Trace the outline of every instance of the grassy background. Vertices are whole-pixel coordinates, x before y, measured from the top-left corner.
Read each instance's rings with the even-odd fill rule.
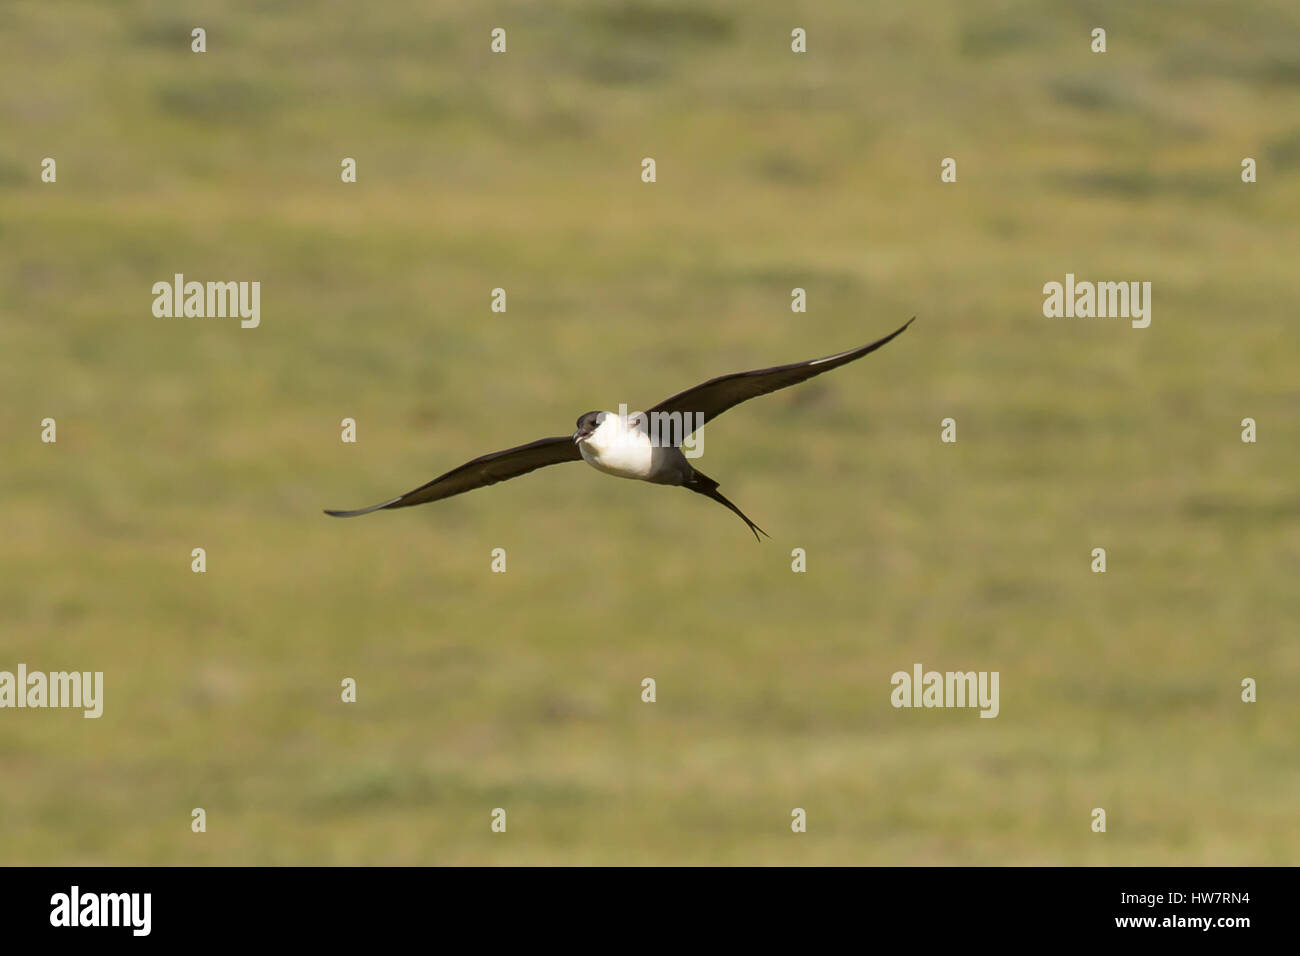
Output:
[[[1290,0],[1184,4],[870,3],[196,3],[14,1],[0,36],[0,474],[0,668],[104,670],[106,712],[0,711],[0,863],[526,863],[1285,864],[1299,859],[1300,380],[1295,311],[1300,291],[1300,15]],[[319,509],[371,504],[484,452],[568,430],[584,410],[648,404],[711,375],[825,354],[879,337],[918,313],[914,328],[860,365],[734,411],[706,429],[704,468],[774,539],[761,545],[723,508],[681,491],[607,480],[576,464],[420,509],[337,522]],[[1001,716],[891,708],[889,675],[912,666],[1001,672]],[[173,276],[262,281],[262,323],[153,318],[150,285]],[[1042,284],[1064,277],[1153,282],[1153,325],[1042,317]],[[810,53],[789,53],[791,27],[808,29]],[[338,441],[343,416],[359,420],[359,445]],[[1092,27],[1109,29],[1109,53],[1088,52]],[[1259,160],[1259,184],[1239,182],[1241,157]],[[341,157],[358,159],[359,183],[339,183]],[[939,443],[939,420],[957,418],[959,443]],[[508,834],[488,832],[492,807],[508,809]],[[1258,704],[1238,701],[1243,676],[1259,680]],[[208,29],[208,54],[189,52],[192,26]],[[958,158],[958,183],[938,182],[943,156]],[[58,159],[58,184],[39,183],[42,157]],[[508,54],[487,51],[494,26],[508,29]],[[790,313],[791,287],[808,289],[809,312]],[[659,182],[640,183],[641,157],[657,158]],[[38,441],[43,417],[58,419],[58,444]],[[356,705],[338,701],[343,676],[359,681]],[[1258,445],[1238,440],[1244,416],[1259,422]],[[790,573],[791,548],[808,550],[808,574]],[[495,286],[508,289],[509,313],[488,311]],[[808,810],[809,833],[790,834],[794,806]],[[494,547],[507,548],[508,573],[488,573]],[[1096,546],[1109,551],[1109,573],[1089,573]],[[658,703],[639,701],[644,676],[658,679]],[[190,573],[190,548],[202,546],[209,572]],[[1096,806],[1110,814],[1105,836],[1088,829]],[[208,833],[189,832],[196,806],[208,810]]]

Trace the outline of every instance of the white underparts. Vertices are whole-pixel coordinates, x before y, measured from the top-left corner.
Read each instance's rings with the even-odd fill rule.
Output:
[[[679,447],[655,447],[646,432],[625,421],[614,413],[605,413],[595,431],[586,439],[578,443],[583,460],[598,470],[614,476],[666,484],[682,484],[693,471]]]

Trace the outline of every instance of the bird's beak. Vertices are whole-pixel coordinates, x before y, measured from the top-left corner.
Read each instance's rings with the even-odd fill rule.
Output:
[[[573,438],[575,444],[580,443],[583,439],[584,436],[579,431],[575,431]]]

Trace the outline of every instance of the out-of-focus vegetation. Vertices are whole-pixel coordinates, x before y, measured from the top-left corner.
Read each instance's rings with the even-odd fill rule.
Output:
[[[0,431],[3,438],[0,669],[104,670],[105,712],[0,710],[0,863],[666,863],[1144,864],[1296,863],[1300,718],[1300,441],[1296,311],[1300,238],[1300,15],[1292,1],[1053,7],[1023,3],[333,3],[9,2],[0,41]],[[371,504],[485,452],[568,430],[582,411],[648,404],[711,375],[827,354],[879,337],[917,313],[912,330],[858,365],[732,411],[706,429],[704,470],[774,538],[760,545],[721,507],[679,490],[609,480],[576,463],[420,509],[335,522],[320,509]],[[1001,714],[891,708],[889,675],[912,667],[1001,672]],[[1043,318],[1041,286],[1070,272],[1082,279],[1152,281],[1153,322]],[[262,282],[262,324],[152,316],[153,282],[186,278]],[[1092,27],[1107,28],[1109,53],[1088,52]],[[1239,701],[1241,678],[1259,680],[1259,703]],[[508,53],[489,53],[491,28],[507,28]],[[358,444],[339,442],[342,418],[358,420]],[[789,52],[793,27],[808,30],[808,54]],[[357,158],[357,184],[340,183],[341,158]],[[790,833],[791,808],[808,810],[808,833]],[[1239,181],[1244,156],[1259,161],[1259,183]],[[958,159],[958,183],[938,182],[945,156]],[[38,181],[43,157],[57,158],[57,184]],[[58,420],[58,444],[38,441],[44,417]],[[1107,548],[1108,573],[1089,572],[1092,548]],[[489,832],[492,808],[508,810],[508,833]],[[1092,807],[1107,809],[1108,833],[1090,833]],[[206,28],[208,53],[190,53],[192,27]],[[791,288],[807,289],[808,313],[790,312]],[[1239,441],[1242,418],[1258,421],[1258,444]],[[944,417],[957,419],[958,443],[938,441]],[[639,181],[644,156],[657,159],[658,183]],[[190,833],[191,808],[207,810],[207,833]],[[208,572],[190,573],[192,548],[207,549]],[[342,678],[357,679],[358,702],[340,703]],[[488,572],[496,547],[507,549],[508,573]],[[495,287],[507,289],[508,313],[488,310]],[[790,572],[794,547],[807,549],[807,574]],[[642,678],[657,679],[657,703],[640,701]]]

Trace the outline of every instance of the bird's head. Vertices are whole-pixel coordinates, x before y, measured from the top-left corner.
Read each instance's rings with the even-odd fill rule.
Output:
[[[577,421],[577,428],[573,436],[575,443],[591,442],[596,446],[609,446],[621,441],[634,437],[634,433],[642,429],[644,416],[640,414],[630,414],[624,419],[617,413],[605,411],[591,411],[581,416]]]
[[[587,441],[594,435],[609,413],[601,411],[591,411],[583,415],[577,420],[575,432],[573,436],[575,443],[581,443]]]

